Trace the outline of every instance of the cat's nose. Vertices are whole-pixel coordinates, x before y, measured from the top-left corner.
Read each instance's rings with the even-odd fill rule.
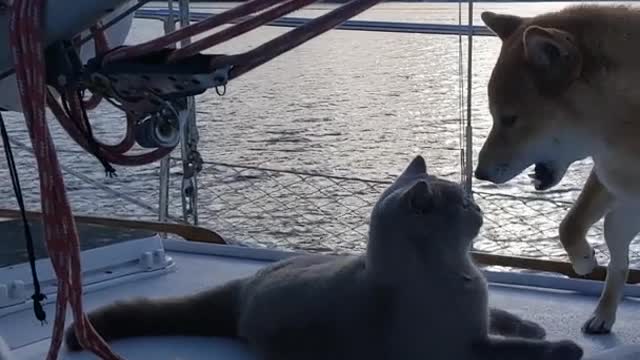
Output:
[[[486,170],[481,168],[476,168],[476,170],[474,172],[476,179],[481,180],[487,181],[490,179],[489,174],[490,173]]]
[[[474,201],[473,205],[474,207],[477,211],[482,213],[483,212],[479,205],[477,205]]]

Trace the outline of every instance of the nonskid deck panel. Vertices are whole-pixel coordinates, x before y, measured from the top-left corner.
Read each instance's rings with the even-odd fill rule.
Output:
[[[177,271],[136,281],[122,283],[85,294],[86,310],[120,299],[135,296],[163,297],[191,293],[235,278],[251,274],[271,261],[292,255],[288,252],[192,243],[181,241],[169,240],[166,247],[167,253],[175,262]],[[584,346],[586,354],[592,354],[626,344],[640,344],[640,298],[626,298],[620,307],[613,334],[602,336],[585,336],[580,331],[580,327],[594,308],[597,301],[597,296],[581,294],[575,291],[555,290],[490,283],[490,304],[509,310],[526,318],[541,323],[547,330],[549,339],[569,338],[577,341]],[[211,358],[212,354],[220,354],[220,359],[249,359],[253,356],[242,346],[224,339],[213,339],[172,337],[168,338],[143,338],[114,342],[113,347],[128,359],[174,359],[179,358],[190,359]],[[29,309],[0,317],[0,333],[21,359],[42,359],[48,347],[48,340],[51,333],[51,323],[41,327]],[[65,354],[61,359],[93,359],[89,354]],[[49,314],[53,314],[53,303],[45,307]],[[523,276],[514,273],[514,277]]]
[[[77,223],[81,250],[88,250],[137,239],[142,239],[151,237],[155,235],[153,232],[141,230],[109,227],[100,225]],[[11,220],[0,221],[0,232],[2,240],[2,246],[0,250],[0,268],[20,264],[28,261],[28,254],[26,248],[24,228],[22,220],[16,219],[9,219]],[[36,260],[48,257],[43,239],[43,229],[41,221],[29,221],[29,225],[33,240],[34,249]]]

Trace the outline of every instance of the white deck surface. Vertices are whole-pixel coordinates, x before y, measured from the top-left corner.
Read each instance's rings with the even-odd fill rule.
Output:
[[[583,345],[588,356],[624,344],[640,344],[640,298],[626,298],[621,305],[613,333],[605,336],[584,336],[579,329],[596,305],[597,297],[570,291],[547,290],[492,283],[490,289],[490,302],[494,305],[514,312],[524,317],[541,323],[547,331],[549,339],[571,338]],[[270,260],[253,260],[236,257],[193,253],[197,251],[213,253],[234,252],[223,247],[201,244],[190,244],[183,246],[178,243],[178,247],[190,247],[190,252],[168,250],[167,254],[174,258],[177,271],[134,282],[127,282],[85,294],[85,305],[88,310],[124,297],[139,295],[158,297],[190,293],[238,277],[252,273]],[[113,342],[111,347],[127,359],[161,360],[166,359],[253,359],[252,353],[241,345],[230,340],[210,338],[194,338],[164,337],[160,338],[140,338]],[[45,358],[51,331],[51,325],[40,326],[30,309],[0,317],[0,336],[4,337],[18,359],[40,360]],[[251,258],[276,259],[287,254],[249,249],[242,251],[244,256]],[[60,359],[96,359],[93,355],[82,353],[67,354],[64,350]],[[53,303],[46,306],[49,319],[53,318],[54,310]],[[640,359],[640,350],[634,355],[623,359]],[[72,319],[70,312],[66,319]]]

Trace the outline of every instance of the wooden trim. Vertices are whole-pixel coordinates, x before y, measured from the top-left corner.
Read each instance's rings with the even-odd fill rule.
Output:
[[[550,260],[545,260],[527,257],[507,256],[474,251],[472,254],[474,260],[483,265],[512,267],[522,269],[549,272],[562,274],[572,278],[585,279],[601,281],[605,280],[607,271],[606,267],[598,266],[589,274],[582,276],[575,273],[571,264],[567,262],[563,262]],[[627,283],[632,284],[640,283],[640,270],[636,269],[630,269]]]
[[[119,219],[88,216],[75,216],[75,220],[80,223],[99,225],[120,228],[147,230],[162,233],[173,233],[190,241],[219,244],[227,244],[225,240],[214,231],[196,226],[181,224]],[[572,278],[604,281],[606,277],[607,267],[597,266],[592,273],[581,277],[575,273],[570,263],[557,261],[515,256],[499,255],[482,252],[473,251],[472,256],[478,264],[488,266],[500,266],[562,274]],[[640,269],[630,269],[627,284],[640,284]],[[20,218],[20,212],[16,210],[0,209],[0,218]],[[42,213],[36,212],[27,212],[28,220],[40,219]]]
[[[201,227],[191,225],[171,223],[165,223],[150,221],[128,220],[116,218],[108,218],[89,216],[74,216],[75,221],[79,223],[98,225],[117,228],[147,230],[159,233],[169,233],[177,235],[191,241],[220,244],[226,244],[226,241],[218,234],[214,231]],[[0,209],[0,217],[16,219],[21,217],[19,210]],[[27,218],[30,220],[40,220],[42,215],[40,212],[35,212],[27,211]]]

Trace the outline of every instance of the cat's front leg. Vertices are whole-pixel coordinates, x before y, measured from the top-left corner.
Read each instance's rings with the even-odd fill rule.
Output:
[[[504,310],[494,308],[490,308],[490,317],[489,322],[490,326],[489,330],[490,334],[499,335],[507,337],[517,337],[533,339],[544,339],[546,335],[546,331],[538,324],[532,321],[525,320],[516,315]]]
[[[482,342],[476,343],[473,348],[475,360],[511,360],[515,359],[522,360],[580,360],[583,356],[583,351],[581,347],[574,342],[569,340],[555,341],[534,340],[514,338],[498,338],[490,337]]]

